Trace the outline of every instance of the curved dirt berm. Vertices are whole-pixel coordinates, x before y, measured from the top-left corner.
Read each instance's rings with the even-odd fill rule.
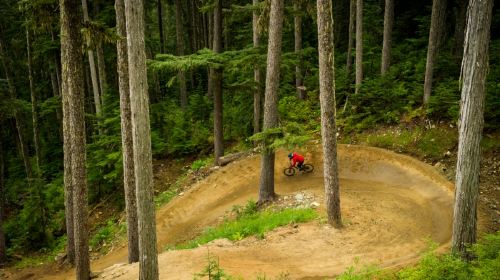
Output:
[[[202,271],[207,262],[207,252],[218,258],[221,267],[229,274],[254,280],[258,274],[273,277],[287,273],[291,279],[318,279],[339,274],[359,259],[360,263],[376,264],[383,267],[396,267],[413,262],[428,246],[429,240],[447,246],[451,236],[453,185],[431,167],[410,157],[377,148],[339,145],[339,164],[342,214],[345,227],[341,230],[334,229],[319,221],[302,224],[297,227],[287,226],[270,232],[263,240],[249,239],[234,243],[227,241],[216,241],[196,249],[164,252],[159,255],[160,279],[193,279],[193,274]],[[243,204],[250,199],[256,200],[259,186],[260,156],[252,156],[232,163],[218,170],[164,207],[157,212],[158,243],[161,251],[168,244],[176,243],[192,238],[205,227],[215,224],[235,204]],[[307,161],[315,165],[314,173],[286,178],[281,172],[288,163],[284,150],[276,154],[276,192],[281,196],[302,192],[310,193],[318,198],[321,205],[319,211],[323,214],[323,162],[321,150],[316,147],[303,151]],[[92,263],[93,271],[102,271],[98,279],[138,279],[138,264],[126,265],[126,248],[121,248]],[[70,273],[46,279],[73,279]]]

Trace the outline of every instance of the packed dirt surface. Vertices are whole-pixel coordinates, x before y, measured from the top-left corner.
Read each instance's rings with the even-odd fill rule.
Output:
[[[236,204],[243,205],[250,199],[257,200],[260,168],[260,156],[252,156],[243,158],[219,169],[178,196],[156,213],[159,256],[160,279],[191,279],[207,265],[207,254],[215,256],[226,273],[246,279],[254,279],[261,274],[271,278],[286,274],[291,279],[322,279],[340,274],[357,260],[361,263],[374,264],[387,268],[398,267],[414,262],[428,247],[430,240],[446,248],[450,242],[453,206],[453,185],[437,172],[435,168],[409,157],[377,148],[341,145],[338,150],[341,197],[341,205],[344,228],[340,230],[328,226],[323,219],[303,224],[286,226],[267,233],[264,239],[248,238],[241,241],[218,240],[195,249],[162,251],[167,247],[193,238],[205,228],[219,223],[222,217]],[[316,166],[313,173],[287,177],[282,173],[288,162],[285,152],[281,151],[276,154],[275,189],[283,202],[295,202],[306,197],[313,199],[315,205],[319,204],[318,212],[324,216],[323,163],[321,150],[317,146],[303,151],[307,162]],[[127,265],[127,250],[125,246],[116,249],[99,259],[92,262],[92,271],[99,272],[96,279],[138,279],[138,264]],[[54,271],[54,275],[33,275],[22,279],[74,279],[73,271]],[[19,279],[13,276],[9,279]]]

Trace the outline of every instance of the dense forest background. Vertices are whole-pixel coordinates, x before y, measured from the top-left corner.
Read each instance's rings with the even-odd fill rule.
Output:
[[[207,156],[213,152],[213,101],[208,67],[223,68],[223,131],[225,147],[251,147],[253,143],[249,138],[254,134],[254,91],[264,86],[254,82],[254,67],[265,68],[268,4],[262,0],[258,6],[252,6],[250,1],[223,0],[223,53],[217,54],[211,51],[211,15],[214,3],[208,0],[172,1],[150,1],[146,2],[146,47],[149,69],[148,73],[153,153],[156,158],[176,158],[188,156]],[[8,254],[38,250],[56,246],[65,235],[64,217],[63,162],[59,28],[58,0],[2,0],[0,4],[0,120],[0,207],[0,221],[3,226]],[[424,79],[431,18],[432,1],[395,1],[390,68],[385,75],[380,75],[384,18],[384,1],[365,0],[363,24],[363,82],[355,95],[353,66],[347,71],[349,27],[349,0],[333,2],[334,22],[336,104],[339,130],[346,133],[368,129],[378,124],[395,124],[422,120],[443,121],[455,125],[459,113],[461,49],[460,25],[464,19],[461,10],[464,0],[447,0],[446,22],[439,38],[439,49],[434,66],[432,92],[428,105],[423,106]],[[117,76],[115,14],[113,1],[96,0],[88,2],[89,21],[85,22],[82,32],[86,39],[82,54],[91,50],[95,54],[94,69],[89,68],[89,56],[85,55],[87,155],[89,203],[94,205],[111,194],[123,194],[119,97]],[[294,9],[294,1],[286,1],[283,40],[279,105],[280,125],[283,131],[283,143],[299,144],[316,136],[320,128],[317,39],[315,1],[300,1],[301,9]],[[485,108],[485,131],[498,131],[500,124],[500,1],[495,1],[491,30],[490,61]],[[259,10],[261,46],[254,48],[252,41],[252,11]],[[299,14],[302,19],[302,51],[295,51],[294,18]],[[296,65],[301,65],[302,88],[296,88]],[[97,72],[98,79],[93,82],[92,71]],[[99,95],[95,98],[96,84]]]

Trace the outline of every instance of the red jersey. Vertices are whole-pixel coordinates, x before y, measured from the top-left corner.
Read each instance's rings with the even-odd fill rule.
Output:
[[[295,166],[297,162],[303,163],[304,161],[304,157],[302,155],[295,153],[293,153],[293,155],[291,159],[292,163],[292,166]]]

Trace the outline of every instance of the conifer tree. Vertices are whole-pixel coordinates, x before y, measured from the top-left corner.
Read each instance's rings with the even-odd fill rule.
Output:
[[[446,5],[447,0],[433,0],[431,22],[431,28],[430,26],[428,45],[424,85],[424,89],[423,104],[427,106],[432,90],[433,78],[434,64],[437,57],[439,45],[444,32],[444,28],[446,13]]]
[[[455,198],[452,241],[452,250],[467,259],[472,258],[466,250],[476,241],[477,219],[477,204],[479,192],[479,182],[481,151],[481,143],[484,121],[484,113],[486,86],[486,80],[488,69],[490,30],[492,15],[493,0],[471,0],[468,10],[461,75],[462,86],[459,131],[459,141],[455,185]]]
[[[267,69],[264,108],[264,114],[263,131],[269,130],[278,126],[278,113],[277,109],[280,72],[282,36],[284,5],[283,0],[272,0],[271,3],[269,29],[269,37],[267,59]],[[262,154],[261,167],[260,187],[259,194],[259,203],[263,203],[274,200],[276,195],[274,189],[274,177],[275,151],[265,146]]]
[[[73,206],[73,214],[76,275],[77,279],[88,280],[90,276],[90,265],[88,248],[88,222],[87,199],[85,135],[84,108],[84,97],[83,66],[81,58],[81,25],[79,5],[77,0],[61,0],[60,4],[61,20],[61,54],[63,89],[62,90],[65,101],[62,105],[68,107],[63,109],[65,113],[65,120],[69,125],[69,130],[65,129],[65,134],[69,132],[69,136],[64,138],[70,140],[70,145],[69,150],[71,163],[65,162],[65,164],[71,164],[71,190]]]
[[[335,119],[335,97],[334,74],[333,26],[332,8],[330,0],[317,0],[318,35],[319,72],[321,116],[321,128],[324,162],[324,179],[325,197],[328,220],[330,224],[338,228],[342,227],[340,207],[340,198],[337,159],[336,128]]]
[[[150,120],[145,46],[144,1],[142,0],[125,0],[125,10],[127,37],[127,49],[129,73],[129,84],[131,95],[132,132],[133,144],[134,168],[138,215],[139,251],[139,280],[158,280],[158,261],[156,243],[156,234],[155,211],[153,196],[153,179]]]
[[[116,16],[116,25],[117,33],[120,37],[117,42],[117,67],[119,82],[121,121],[122,152],[123,158],[123,177],[127,223],[128,259],[129,263],[131,263],[139,261],[138,226],[137,207],[136,190],[134,172],[134,163],[133,148],[130,98],[128,64],[125,11],[124,0],[116,0],[115,4]]]

